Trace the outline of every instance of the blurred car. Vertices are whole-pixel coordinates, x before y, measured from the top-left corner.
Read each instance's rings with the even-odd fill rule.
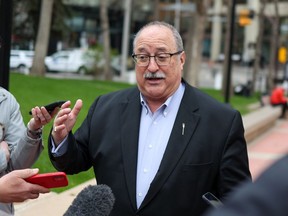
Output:
[[[85,50],[79,49],[75,49],[73,50],[67,50],[59,51],[45,58],[45,66],[47,71],[60,72],[69,72],[81,74],[85,74],[89,72],[89,70],[92,70],[95,65],[95,59],[93,56],[93,54]]]
[[[237,53],[233,53],[235,54],[232,54],[231,60],[234,62],[241,62],[242,57],[241,56],[241,55]],[[219,62],[223,62],[225,59],[225,54],[221,53],[222,54],[219,54],[217,61]]]
[[[32,65],[34,55],[34,51],[28,50],[11,50],[10,53],[10,69],[14,69],[21,73],[28,74]]]

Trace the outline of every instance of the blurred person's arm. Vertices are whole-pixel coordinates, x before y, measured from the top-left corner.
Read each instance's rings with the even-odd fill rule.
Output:
[[[44,107],[40,107],[36,106],[37,107],[32,108],[31,112],[33,116],[29,121],[26,129],[24,126],[24,131],[22,131],[22,136],[16,135],[21,137],[16,144],[15,143],[11,151],[11,159],[8,165],[8,170],[21,169],[31,167],[35,162],[44,148],[42,140],[42,129],[45,124],[49,123],[56,114],[57,110],[56,110],[50,115]],[[16,129],[14,128],[22,128],[23,120],[19,109],[19,105],[16,103],[11,116],[9,127],[7,130],[8,135],[5,135],[5,140],[13,140],[13,134],[10,132]],[[10,128],[12,124],[13,128]]]

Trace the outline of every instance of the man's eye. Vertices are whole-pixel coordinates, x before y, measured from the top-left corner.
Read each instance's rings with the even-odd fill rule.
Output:
[[[161,55],[157,55],[157,57],[159,61],[164,61],[169,57],[165,54],[159,54]]]
[[[149,58],[145,55],[138,55],[137,59],[138,57],[138,60],[143,61],[147,60]]]

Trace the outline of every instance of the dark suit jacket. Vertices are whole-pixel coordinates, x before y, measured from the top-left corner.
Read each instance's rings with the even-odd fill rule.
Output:
[[[240,182],[251,178],[249,170],[246,143],[244,137],[244,131],[241,116],[238,112],[219,102],[186,83],[186,88],[160,167],[140,208],[136,208],[136,176],[139,127],[141,108],[139,90],[135,87],[99,97],[92,105],[86,118],[74,136],[70,133],[67,140],[69,147],[65,155],[55,158],[49,153],[52,162],[56,169],[63,171],[69,174],[75,174],[93,167],[98,184],[105,184],[110,186],[115,196],[116,200],[111,216],[128,216],[132,215],[151,216],[170,216],[181,215],[198,216],[209,206],[200,198],[205,192],[209,191],[221,198]],[[182,123],[185,123],[185,134],[182,136]],[[49,149],[51,149],[50,137],[49,139]]]
[[[288,155],[279,160],[275,163],[268,169],[253,183],[249,182],[244,184],[236,191],[224,202],[224,206],[220,208],[209,213],[205,214],[205,216],[287,216],[288,212]]]

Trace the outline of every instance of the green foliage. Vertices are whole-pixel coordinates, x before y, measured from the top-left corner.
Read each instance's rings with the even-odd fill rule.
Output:
[[[39,77],[27,76],[16,73],[10,73],[10,91],[16,98],[20,105],[25,124],[27,123],[31,117],[28,113],[32,107],[45,105],[58,100],[71,100],[73,106],[77,99],[83,99],[83,107],[78,117],[74,130],[78,128],[84,119],[90,106],[96,98],[100,95],[126,88],[132,86],[128,84],[107,81],[89,80],[57,79]],[[44,127],[43,139],[45,148],[34,166],[39,168],[41,173],[52,172],[57,171],[52,165],[49,159],[47,149],[47,143],[48,135],[52,126],[52,122]],[[53,189],[53,191],[58,192],[68,189],[86,181],[94,177],[94,173],[92,169],[88,171],[83,172],[74,175],[68,176],[70,185],[64,188]],[[231,100],[233,107],[239,110],[242,114],[248,112],[247,105],[257,101],[256,97],[247,98],[234,96]],[[208,89],[202,89],[207,93],[223,103],[223,97],[219,91]]]
[[[260,94],[256,93],[250,97],[246,97],[242,96],[232,95],[230,99],[230,105],[235,109],[236,109],[243,115],[249,112],[250,112],[249,105],[260,102],[259,101],[259,95]],[[224,101],[224,97],[221,91],[212,89],[200,89],[202,90],[214,98],[223,103]]]

